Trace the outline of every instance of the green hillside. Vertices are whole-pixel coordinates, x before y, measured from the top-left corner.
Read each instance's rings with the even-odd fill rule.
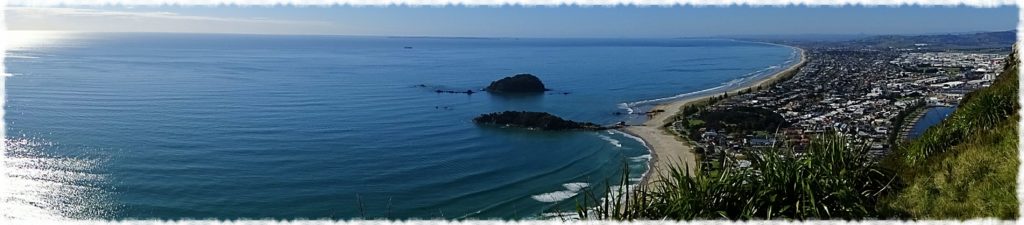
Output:
[[[866,147],[853,143],[841,136],[827,135],[815,137],[802,156],[797,156],[784,146],[750,153],[751,168],[724,167],[722,171],[710,174],[687,174],[685,168],[675,167],[655,185],[642,185],[632,190],[613,193],[614,198],[601,198],[590,193],[578,204],[577,214],[584,219],[636,220],[641,219],[674,220],[713,219],[745,220],[750,219],[886,219],[894,218],[917,219],[960,219],[994,217],[1008,219],[1018,217],[1018,204],[1015,196],[1018,161],[1017,156],[1018,64],[1016,54],[1008,57],[1005,70],[992,85],[966,95],[955,112],[913,141],[904,143],[880,162],[870,157]],[[624,178],[619,185],[628,184]]]
[[[889,210],[897,216],[921,219],[970,218],[986,217],[1009,218],[1018,218],[1018,202],[1015,196],[1017,171],[1019,165],[1017,148],[1018,138],[1017,131],[1018,117],[1018,61],[1015,52],[1007,60],[1005,69],[992,86],[973,92],[965,96],[957,110],[941,123],[932,127],[916,139],[903,145],[883,163],[897,173],[903,184],[894,195],[887,199]]]

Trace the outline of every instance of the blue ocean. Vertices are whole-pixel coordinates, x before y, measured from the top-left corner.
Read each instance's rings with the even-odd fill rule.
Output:
[[[595,39],[381,37],[126,33],[59,33],[31,45],[10,47],[6,59],[6,117],[7,150],[2,156],[10,188],[2,200],[7,217],[106,219],[368,218],[542,218],[573,210],[585,195],[601,196],[624,179],[636,183],[647,169],[650,153],[639,139],[614,131],[549,132],[475,125],[470,119],[480,114],[509,110],[545,111],[567,119],[605,124],[642,122],[646,117],[624,113],[641,112],[659,101],[716,91],[773,73],[798,60],[791,47],[729,40],[703,39]],[[435,90],[479,90],[496,79],[525,72],[538,76],[552,91],[537,95],[451,94]]]

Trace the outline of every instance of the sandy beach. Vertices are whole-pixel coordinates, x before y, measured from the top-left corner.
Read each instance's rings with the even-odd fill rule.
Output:
[[[642,181],[649,185],[658,182],[662,176],[669,176],[669,166],[676,165],[681,167],[685,165],[690,174],[694,174],[697,164],[697,157],[693,150],[693,146],[685,142],[683,138],[663,127],[673,122],[672,117],[678,114],[682,108],[688,104],[704,101],[710,97],[720,95],[718,94],[688,98],[681,98],[673,101],[660,104],[655,106],[651,111],[665,110],[654,115],[642,125],[633,125],[620,129],[625,132],[641,138],[650,150],[652,158],[649,163],[649,168]],[[797,48],[800,56],[800,61],[787,68],[748,85],[740,86],[727,91],[730,95],[734,95],[741,91],[751,87],[760,86],[765,87],[777,80],[795,73],[798,69],[806,63],[806,55],[804,49]]]

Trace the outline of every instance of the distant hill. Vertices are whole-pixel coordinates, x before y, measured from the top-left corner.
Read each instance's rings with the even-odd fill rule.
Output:
[[[1016,40],[1016,30],[1009,31],[987,32],[959,34],[919,35],[888,35],[874,36],[850,41],[850,44],[860,45],[883,48],[891,47],[896,48],[957,49],[1000,49],[1009,50]]]
[[[873,36],[868,34],[787,34],[783,35],[735,35],[715,36],[715,38],[726,38],[742,40],[760,41],[769,42],[788,42],[797,41],[804,42],[811,41],[834,42],[855,40]]]
[[[920,51],[934,51],[959,50],[977,52],[985,52],[1008,53],[1011,47],[1016,41],[1016,30],[1007,31],[934,34],[910,35],[878,35],[856,34],[811,34],[789,35],[741,35],[721,36],[717,38],[728,38],[740,40],[775,43],[811,47],[840,47],[886,49],[892,48],[905,49],[914,49]]]

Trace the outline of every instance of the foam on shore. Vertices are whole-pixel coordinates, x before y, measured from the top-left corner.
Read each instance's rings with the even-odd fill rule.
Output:
[[[772,65],[725,82],[718,86],[713,87],[697,91],[678,94],[673,96],[651,99],[637,101],[619,104],[619,108],[627,110],[631,115],[633,112],[632,108],[647,104],[675,100],[706,93],[717,90],[733,87],[738,87],[748,83],[753,83],[762,79],[755,79],[767,77],[764,75],[773,75],[785,71],[779,69],[783,66],[788,65],[792,66],[792,60],[788,60],[778,65]]]
[[[643,139],[634,135],[624,132],[617,130],[610,130],[610,132],[614,132],[622,135],[626,137],[634,140],[646,146],[647,144]]]

